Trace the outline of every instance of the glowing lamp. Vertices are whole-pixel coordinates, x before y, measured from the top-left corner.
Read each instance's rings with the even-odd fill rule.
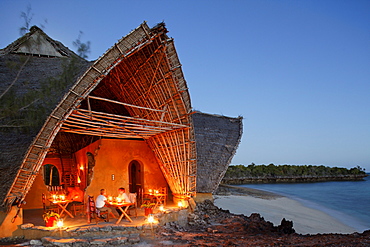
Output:
[[[53,194],[52,197],[54,201],[55,201],[57,197],[56,194]]]
[[[183,203],[183,201],[179,201],[178,203],[178,207],[181,208],[184,206]]]
[[[147,190],[150,192],[148,193],[152,193],[152,189]]]
[[[82,164],[79,169],[82,170],[84,170],[84,166]]]
[[[112,201],[113,200],[112,196],[109,196],[108,199],[108,201]]]
[[[65,199],[65,195],[60,195],[60,200],[64,201]]]
[[[62,228],[64,224],[63,219],[58,219],[56,223],[56,225],[58,228]]]
[[[122,202],[122,198],[117,197],[117,202],[120,203]]]
[[[154,218],[153,214],[149,214],[147,219],[148,221],[148,223],[154,223]]]
[[[159,209],[161,212],[164,212],[164,207],[165,206],[161,205],[160,204]]]
[[[158,194],[160,192],[157,190],[155,190],[155,194]]]
[[[79,183],[80,185],[81,181],[81,180],[79,176],[77,176],[77,183]]]

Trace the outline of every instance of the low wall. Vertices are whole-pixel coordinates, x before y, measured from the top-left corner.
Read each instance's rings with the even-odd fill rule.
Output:
[[[19,225],[22,224],[23,220],[23,212],[22,208],[18,213],[18,207],[13,205],[8,213],[1,211],[0,212],[0,238],[17,236],[19,233]]]
[[[133,226],[128,226],[111,224],[93,225],[60,229],[53,227],[35,226],[32,224],[28,224],[18,225],[19,228],[16,232],[18,237],[23,237],[26,239],[41,239],[47,237],[55,239],[68,238],[83,238],[87,239],[90,238],[128,235],[143,235],[150,234],[152,230],[167,223],[175,222],[181,226],[186,226],[188,222],[189,209],[170,209],[162,213],[158,213],[154,215],[156,222],[151,224],[147,222]]]

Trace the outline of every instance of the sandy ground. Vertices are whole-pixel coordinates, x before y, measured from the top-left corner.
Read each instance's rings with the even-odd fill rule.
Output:
[[[267,221],[272,222],[275,226],[279,225],[282,219],[285,218],[286,220],[293,221],[293,227],[297,233],[304,234],[331,233],[354,233],[356,230],[340,222],[324,212],[306,207],[299,202],[288,198],[271,194],[265,194],[259,191],[250,190],[249,195],[239,195],[215,196],[214,204],[218,207],[236,214],[243,214],[247,216],[253,213],[258,213]]]

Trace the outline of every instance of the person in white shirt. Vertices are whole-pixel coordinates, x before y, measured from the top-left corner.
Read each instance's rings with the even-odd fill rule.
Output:
[[[122,202],[130,203],[130,200],[128,196],[125,192],[125,188],[122,187],[118,189],[118,196],[116,196],[122,200]],[[116,208],[117,213],[120,215],[122,214],[122,211],[118,208]]]
[[[105,189],[101,189],[100,192],[100,194],[96,199],[95,205],[97,209],[101,212],[106,211],[108,211],[109,214],[113,212],[112,211],[111,208],[105,206],[105,202],[107,201],[106,195],[106,191]]]

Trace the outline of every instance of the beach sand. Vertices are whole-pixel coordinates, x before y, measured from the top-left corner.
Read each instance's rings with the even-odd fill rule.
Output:
[[[293,227],[297,233],[304,234],[331,233],[353,233],[357,230],[346,225],[329,215],[321,211],[304,206],[300,202],[278,195],[271,193],[248,188],[239,189],[225,195],[215,195],[214,205],[235,214],[241,214],[249,216],[253,213],[259,213],[266,221],[270,221],[276,226],[280,224],[282,219],[285,218],[286,220],[293,221]]]

